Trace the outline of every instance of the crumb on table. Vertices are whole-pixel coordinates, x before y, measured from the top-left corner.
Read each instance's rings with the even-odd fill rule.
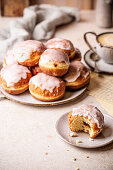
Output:
[[[93,138],[89,138],[90,141],[94,141],[94,139]]]
[[[72,160],[76,161],[76,158],[74,157],[73,156]]]
[[[89,158],[89,156],[86,156],[86,158]]]
[[[77,137],[78,135],[74,132],[70,132],[69,135],[71,137]]]
[[[76,143],[84,143],[80,140],[76,140]]]

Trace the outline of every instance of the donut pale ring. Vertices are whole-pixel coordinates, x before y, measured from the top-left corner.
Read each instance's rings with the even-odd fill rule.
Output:
[[[60,99],[64,96],[65,92],[65,84],[62,79],[48,75],[47,75],[44,73],[39,73],[35,76],[34,76],[30,79],[29,86],[29,90],[32,96],[37,99],[43,101],[55,101]]]
[[[13,54],[13,50],[8,50],[8,51],[4,59],[3,63],[3,67],[5,67],[5,66],[17,63],[15,58]]]
[[[27,66],[34,66],[38,65],[40,57],[40,56],[44,51],[46,48],[43,43],[39,42],[40,41],[30,40],[26,40],[28,41],[24,41],[16,45],[13,50],[14,57],[15,57],[17,62],[22,65]]]
[[[97,108],[91,105],[84,105],[86,104],[82,105],[77,108],[73,108],[71,112],[69,113],[68,118],[68,122],[70,130],[74,132],[83,131],[87,133],[89,133],[89,134],[91,138],[95,138],[103,129],[104,125],[104,117],[100,110]]]
[[[81,88],[82,87],[83,87],[89,83],[90,79],[90,73],[88,69],[79,61],[73,61],[70,63],[70,67],[68,71],[68,72],[63,78],[66,83],[66,88],[69,90],[76,90]]]
[[[29,81],[32,76],[32,75],[29,69],[26,67],[16,64],[11,64],[13,65],[9,65],[3,68],[0,73],[0,83],[2,87],[6,92],[15,95],[13,94],[18,94],[22,93],[28,89],[29,87]]]
[[[57,38],[53,38],[53,39],[48,40],[46,44],[46,47],[49,48],[54,48],[63,50],[64,52],[68,54],[69,59],[71,59],[75,58],[75,55],[76,51],[71,41],[66,39]]]
[[[37,75],[37,74],[42,72],[39,66],[36,66],[31,68],[32,72],[33,75]]]
[[[39,65],[42,71],[46,73],[47,74],[55,76],[61,76],[65,74],[68,70],[69,66],[69,59],[66,53],[59,49],[49,49],[45,50],[43,54],[42,54],[40,59],[39,61]]]

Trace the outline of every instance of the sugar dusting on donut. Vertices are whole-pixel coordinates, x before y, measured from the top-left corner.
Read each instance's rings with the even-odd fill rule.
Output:
[[[47,75],[44,73],[38,73],[37,75],[32,77],[30,80],[29,84],[31,84],[31,83],[35,85],[35,88],[39,87],[43,90],[45,90],[45,89],[50,91],[52,93],[55,87],[58,87],[56,88],[60,87],[60,83],[61,83],[59,79],[55,77]]]
[[[8,50],[8,51],[5,57],[6,64],[8,65],[17,63],[15,58],[13,54],[13,50]]]
[[[89,119],[92,123],[96,123],[97,127],[100,128],[103,126],[104,122],[104,117],[100,110],[96,107],[95,106],[83,104],[84,105],[82,105],[77,108],[73,108],[72,112],[72,116],[76,116],[77,115],[85,117]]]
[[[70,63],[70,67],[68,72],[64,77],[63,79],[67,82],[73,82],[77,80],[77,77],[78,79],[81,75],[85,77],[86,79],[88,77],[90,72],[89,71],[84,65],[82,62],[78,61],[73,61]]]
[[[13,65],[9,65],[2,69],[0,73],[1,77],[6,81],[7,85],[7,87],[12,86],[16,83],[18,83],[22,78],[25,79],[27,78],[27,73],[31,73],[30,72],[28,68],[21,65],[15,64],[11,64]]]
[[[66,50],[70,50],[73,51],[74,49],[74,47],[72,43],[71,42],[71,41],[65,39],[59,38],[55,38],[48,40],[46,44],[46,47],[49,48],[58,48]]]
[[[59,49],[48,49],[46,50],[45,50],[41,56],[41,60],[40,58],[41,62],[42,62],[46,64],[47,63],[49,63],[49,61],[56,62],[66,62],[64,63],[69,64],[69,58],[67,54],[61,50]]]
[[[28,41],[24,41],[19,43],[14,47],[13,52],[14,55],[19,62],[23,62],[31,58],[30,57],[30,56],[32,52],[37,52],[37,51],[42,53],[46,48],[43,43],[42,43],[38,41],[32,40],[26,40]]]

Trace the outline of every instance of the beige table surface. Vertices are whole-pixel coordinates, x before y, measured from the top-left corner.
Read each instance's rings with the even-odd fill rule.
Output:
[[[104,110],[96,99],[92,97],[85,94],[84,96],[80,98],[77,102],[73,102],[63,105],[51,107],[36,107],[24,105],[18,103],[12,102],[6,99],[0,101],[0,170],[54,170],[76,170],[77,167],[81,170],[113,170],[113,143],[109,145],[102,148],[94,149],[82,149],[75,147],[71,146],[60,140],[56,133],[55,128],[55,123],[58,118],[64,113],[69,111],[73,107],[85,103],[92,104],[98,107],[103,111]],[[83,54],[87,50],[87,46],[85,44],[83,40],[83,36],[84,32],[89,31],[94,31],[98,33],[106,31],[113,31],[113,29],[101,29],[96,26],[94,22],[94,11],[81,11],[81,21],[78,23],[72,23],[68,25],[63,26],[57,29],[55,36],[69,39],[73,42],[75,46],[79,47]],[[7,28],[9,21],[15,18],[0,18],[0,28]],[[77,159],[76,161],[72,161],[72,157],[76,157]],[[49,155],[44,155],[46,151]],[[85,158],[88,154],[89,158]]]

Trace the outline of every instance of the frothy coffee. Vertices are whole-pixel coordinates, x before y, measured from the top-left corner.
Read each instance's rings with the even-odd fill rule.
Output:
[[[100,43],[101,44],[104,46],[111,47],[113,47],[113,33],[106,33],[108,34],[103,34],[98,37],[98,40]]]

